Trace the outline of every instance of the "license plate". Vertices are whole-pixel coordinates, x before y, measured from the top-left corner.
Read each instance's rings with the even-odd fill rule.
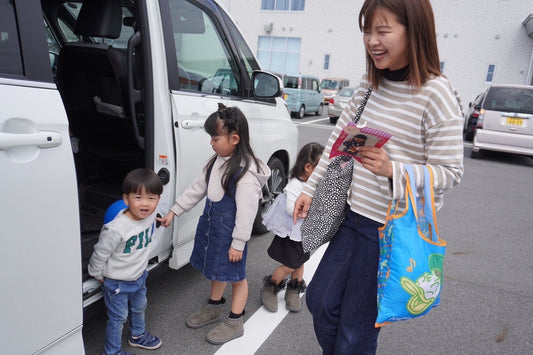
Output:
[[[523,124],[523,120],[522,118],[508,117],[507,118],[506,123],[507,125],[522,126]]]

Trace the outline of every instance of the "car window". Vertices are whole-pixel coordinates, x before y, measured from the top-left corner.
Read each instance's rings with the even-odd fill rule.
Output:
[[[284,87],[287,88],[298,88],[298,77],[292,76],[285,76],[284,79]]]
[[[488,92],[484,104],[484,109],[492,111],[512,112],[529,114],[533,114],[533,89],[525,88],[497,87],[492,87]]]
[[[169,4],[177,62],[180,90],[236,96],[241,93],[240,77],[238,67],[233,59],[227,46],[227,41],[221,36],[216,24],[205,11],[184,0],[170,0]]]
[[[339,81],[331,80],[324,79],[323,81],[322,79],[321,85],[320,85],[322,89],[338,89],[340,84]]]
[[[338,96],[343,97],[349,97],[353,96],[354,89],[349,89],[343,88],[338,94]]]
[[[8,0],[0,0],[0,74],[23,75],[23,69],[21,53],[19,42],[19,36],[17,28],[15,12],[13,6],[12,1]]]
[[[312,86],[312,90],[314,91],[318,91],[319,89],[319,82],[316,80],[312,79],[311,82]]]
[[[134,29],[130,26],[125,25],[123,20],[122,22],[122,26],[119,38],[114,39],[95,37],[89,37],[94,42],[101,43],[103,42],[117,48],[127,48],[128,39],[134,34]],[[59,26],[64,38],[68,42],[78,42],[82,40],[82,38],[74,33],[73,28],[63,19],[59,16],[58,20]],[[77,19],[81,8],[82,2],[67,2],[62,5],[74,19]],[[122,7],[122,18],[133,17],[133,15],[129,8],[125,7]]]

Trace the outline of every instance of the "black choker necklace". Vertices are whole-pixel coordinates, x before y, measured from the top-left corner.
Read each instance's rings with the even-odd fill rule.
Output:
[[[409,77],[409,68],[407,65],[406,67],[396,70],[392,71],[388,69],[385,69],[383,73],[385,78],[392,81],[407,81]]]

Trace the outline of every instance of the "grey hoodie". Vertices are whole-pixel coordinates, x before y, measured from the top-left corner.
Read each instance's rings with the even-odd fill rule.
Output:
[[[261,172],[258,173],[255,163],[250,165],[249,169],[237,183],[235,200],[237,208],[235,226],[232,235],[233,240],[232,247],[237,250],[243,250],[247,241],[250,239],[254,222],[258,207],[258,201],[262,195],[262,187],[268,179],[271,173],[269,167],[262,161],[258,159]],[[208,187],[205,177],[206,172],[205,167],[202,172],[183,193],[182,195],[177,198],[176,203],[170,210],[179,216],[192,208],[206,196],[211,200],[215,202],[222,200],[224,193],[222,185],[222,177],[225,169],[224,162],[228,160],[228,157],[217,157],[213,166]]]

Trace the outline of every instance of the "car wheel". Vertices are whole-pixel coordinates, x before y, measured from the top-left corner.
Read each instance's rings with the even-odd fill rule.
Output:
[[[482,151],[480,150],[476,152],[472,150],[470,156],[473,159],[480,159],[482,156]]]
[[[465,141],[469,141],[469,142],[473,141],[474,135],[475,132],[472,130],[466,130],[465,132],[464,130],[463,136]]]
[[[305,106],[303,105],[301,105],[299,111],[297,113],[297,118],[301,119],[304,118],[305,112]]]
[[[318,116],[321,116],[323,112],[323,104],[320,104],[318,110],[314,113]]]
[[[274,201],[282,192],[287,183],[287,177],[284,165],[281,160],[275,157],[273,157],[269,160],[268,165],[271,170],[271,175],[267,182],[263,188],[263,195],[259,202],[259,208],[253,226],[253,234],[257,234],[259,235],[267,233],[268,231],[262,222],[263,216]]]
[[[339,117],[329,117],[329,119],[330,123],[335,124],[337,123]]]

